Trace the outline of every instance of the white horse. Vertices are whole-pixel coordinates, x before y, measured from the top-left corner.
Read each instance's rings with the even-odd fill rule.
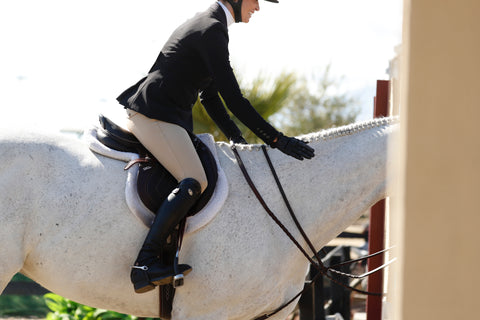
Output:
[[[47,135],[0,130],[0,293],[15,273],[21,272],[51,291],[83,304],[144,317],[158,317],[158,290],[143,294],[135,294],[129,278],[130,268],[148,230],[127,208],[124,191],[126,175],[123,171],[125,163],[92,153],[82,140],[60,134]],[[185,285],[177,289],[172,315],[174,319],[216,320],[229,319],[252,319],[275,309],[290,299],[302,289],[309,262],[265,212],[246,183],[228,143],[216,143],[220,163],[226,173],[230,193],[222,209],[207,225],[185,236],[179,262],[193,265],[193,270],[185,279]],[[320,248],[340,233],[373,204],[386,196],[387,139],[398,130],[398,118],[385,118],[305,135],[317,155],[311,160],[299,161],[273,149],[268,150],[294,211],[316,248]],[[266,163],[264,156],[257,146],[239,146],[239,152],[252,178],[268,204],[304,247],[304,243],[291,220]],[[271,319],[285,319],[295,306],[294,302]]]

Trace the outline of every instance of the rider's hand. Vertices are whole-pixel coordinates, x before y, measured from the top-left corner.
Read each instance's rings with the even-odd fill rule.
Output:
[[[293,157],[299,160],[307,159],[311,159],[314,155],[314,149],[309,146],[304,142],[300,140],[293,137],[288,137],[281,134],[277,138],[270,146],[274,148],[277,148],[284,153]]]

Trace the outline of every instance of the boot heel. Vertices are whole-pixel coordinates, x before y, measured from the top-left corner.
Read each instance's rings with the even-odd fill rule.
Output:
[[[144,293],[152,290],[156,287],[150,281],[147,273],[148,267],[144,266],[141,267],[137,266],[132,266],[131,275],[131,282],[133,283],[134,287],[134,291],[137,293]]]
[[[185,275],[191,271],[191,267],[187,265],[178,265],[178,269],[174,270],[174,266],[159,259],[159,251],[164,246],[169,235],[173,232],[175,228],[185,217],[190,209],[195,203],[201,195],[201,187],[198,181],[192,178],[186,178],[179,183],[177,188],[171,193],[158,210],[153,223],[147,235],[133,267],[132,266],[131,281],[134,286],[135,292],[140,293],[147,292],[155,288],[155,285],[163,285],[172,284],[174,275],[181,274]],[[179,279],[176,283],[180,283]]]
[[[156,286],[160,286],[167,285],[172,283],[173,276],[172,275],[168,275],[164,277],[155,278],[157,279],[152,279],[151,283],[155,285]]]
[[[145,293],[155,289],[155,285],[149,282],[143,282],[141,283],[135,283],[134,285],[134,289],[137,294]]]

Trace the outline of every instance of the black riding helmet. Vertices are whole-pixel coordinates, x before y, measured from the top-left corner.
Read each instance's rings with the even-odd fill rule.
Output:
[[[238,1],[232,0],[226,0],[232,7],[234,12],[235,20],[236,23],[241,22],[242,22],[241,9],[243,0],[236,0]],[[267,1],[275,3],[279,3],[279,1],[277,0],[264,0]]]

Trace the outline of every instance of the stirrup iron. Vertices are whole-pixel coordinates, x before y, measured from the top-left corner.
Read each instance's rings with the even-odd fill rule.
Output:
[[[175,288],[180,287],[184,285],[184,275],[181,273],[174,276],[172,285],[174,289]]]

